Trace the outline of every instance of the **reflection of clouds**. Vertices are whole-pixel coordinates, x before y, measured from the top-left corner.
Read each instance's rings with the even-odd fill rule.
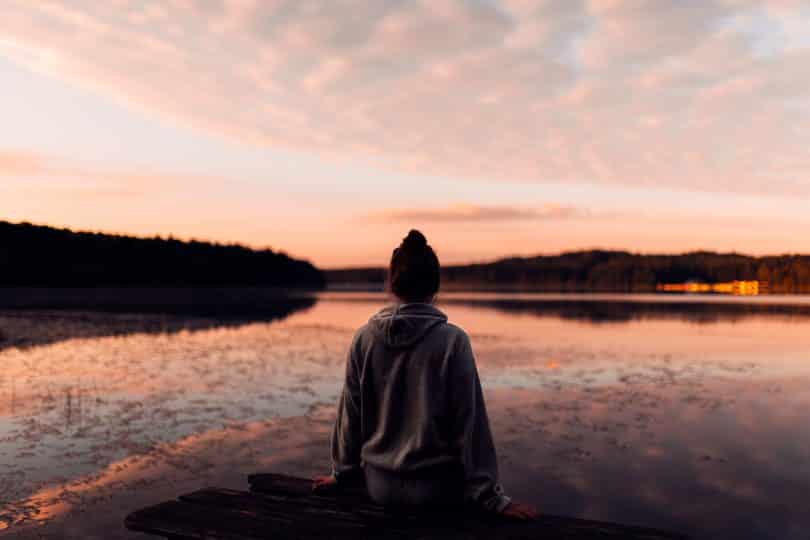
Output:
[[[674,385],[665,389],[655,386],[640,390],[616,387],[595,404],[588,393],[574,387],[542,395],[527,391],[496,392],[489,397],[506,487],[552,513],[570,513],[573,505],[586,517],[665,527],[693,534],[698,538],[800,538],[810,523],[801,511],[810,481],[808,439],[797,435],[797,426],[802,425],[810,407],[804,382],[792,381],[791,389],[804,395],[803,405],[797,408],[781,401],[762,402],[763,386],[741,380],[707,385],[697,401],[683,402],[684,389]],[[714,407],[718,398],[723,401],[722,407]]]
[[[704,390],[701,403],[682,401],[682,388],[610,389],[596,399],[583,388],[568,387],[554,393],[498,390],[488,392],[488,402],[500,455],[504,481],[511,492],[540,505],[547,512],[666,527],[688,532],[726,534],[741,538],[769,537],[745,518],[755,516],[783,538],[801,538],[790,533],[790,521],[799,517],[787,510],[802,500],[809,478],[801,470],[808,457],[799,443],[790,448],[796,427],[808,409],[761,409],[752,398],[762,390],[744,382],[713,386]],[[97,473],[71,480],[64,486],[43,489],[7,509],[5,517],[55,521],[49,526],[60,527],[58,518],[77,519],[71,512],[92,510],[90,518],[82,517],[84,532],[118,526],[126,511],[211,484],[245,489],[247,474],[260,470],[280,470],[305,476],[327,469],[327,443],[332,417],[332,408],[313,410],[312,415],[234,425],[199,433],[114,462]],[[741,399],[730,416],[728,410],[703,410],[716,395],[732,395]],[[756,422],[736,421],[750,414],[756,416]]]
[[[147,452],[151,447],[230,423],[299,415],[315,403],[334,400],[339,389],[341,368],[350,333],[320,328],[297,328],[294,332],[282,325],[254,324],[240,327],[171,334],[141,334],[118,337],[64,341],[53,345],[0,351],[4,371],[0,380],[0,450],[10,465],[0,470],[4,499],[25,498],[37,484],[90,473],[127,455]],[[5,482],[13,473],[22,475],[13,482]]]
[[[312,415],[234,425],[188,436],[172,443],[162,444],[116,461],[91,474],[72,479],[61,485],[45,487],[24,499],[8,505],[0,514],[0,528],[29,521],[45,522],[74,517],[72,513],[93,509],[93,516],[85,519],[85,529],[77,533],[76,538],[83,538],[92,531],[105,531],[105,538],[118,537],[125,514],[141,505],[157,502],[162,499],[175,497],[181,492],[200,488],[213,483],[246,489],[248,473],[265,470],[295,470],[307,476],[327,469],[328,452],[325,446],[331,426],[331,417],[315,410]]]
[[[687,530],[717,531],[724,539],[749,527],[752,538],[769,537],[756,527],[769,527],[786,538],[802,538],[786,527],[810,526],[794,509],[810,485],[810,441],[800,429],[810,412],[808,351],[810,335],[802,322],[766,317],[696,326],[679,319],[642,319],[620,325],[600,325],[452,303],[444,309],[471,334],[496,436],[505,484],[516,495],[536,502],[547,511]],[[376,303],[326,301],[281,322],[194,332],[69,340],[46,346],[0,351],[0,455],[0,494],[4,500],[17,501],[3,517],[23,523],[49,517],[48,531],[61,531],[70,524],[76,539],[119,526],[126,511],[211,484],[245,489],[247,474],[264,468],[303,475],[327,470],[328,432],[348,344],[355,327],[373,313]],[[760,525],[745,520],[759,515]]]

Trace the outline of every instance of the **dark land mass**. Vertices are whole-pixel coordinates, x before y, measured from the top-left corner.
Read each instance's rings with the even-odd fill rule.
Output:
[[[790,255],[755,257],[733,253],[696,252],[677,255],[645,255],[626,252],[593,250],[564,253],[559,255],[503,259],[487,263],[446,266],[442,268],[442,290],[577,292],[608,292],[641,293],[654,292],[659,283],[679,283],[694,281],[713,283],[740,280],[755,280],[765,284],[769,293],[810,293],[810,255]],[[381,268],[330,269],[326,273],[329,288],[336,290],[377,290],[383,287],[386,271]]]
[[[308,291],[322,289],[325,282],[323,273],[311,264],[270,250],[254,250],[241,246],[156,238],[152,239],[79,232],[40,226],[0,222],[0,348],[40,345],[78,337],[98,337],[136,333],[167,333],[278,320],[315,304],[315,299],[307,296]]]
[[[311,264],[268,249],[256,250],[239,245],[227,245],[196,241],[181,241],[169,238],[145,238],[73,231],[24,223],[16,224],[0,221],[0,287],[244,287],[272,287],[282,289],[322,289],[325,283],[324,274]]]

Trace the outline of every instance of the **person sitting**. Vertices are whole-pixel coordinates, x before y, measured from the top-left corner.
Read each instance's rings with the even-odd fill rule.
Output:
[[[422,233],[412,229],[392,254],[389,270],[389,287],[396,301],[377,313],[357,331],[349,349],[344,383],[331,440],[333,474],[314,478],[314,490],[329,490],[345,485],[353,477],[364,477],[369,494],[374,501],[387,507],[432,508],[470,503],[488,511],[522,519],[531,519],[537,516],[536,508],[510,500],[499,484],[497,458],[477,369],[469,337],[463,329],[448,322],[448,317],[433,304],[440,282],[440,266],[437,256]]]

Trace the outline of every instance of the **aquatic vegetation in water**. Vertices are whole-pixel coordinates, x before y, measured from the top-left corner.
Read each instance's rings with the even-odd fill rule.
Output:
[[[762,526],[784,538],[797,538],[795,531],[810,525],[801,514],[791,510],[810,486],[810,440],[801,427],[810,411],[810,368],[804,355],[810,340],[806,322],[770,316],[700,325],[676,318],[646,318],[613,325],[454,303],[445,310],[471,334],[495,432],[504,483],[510,491],[549,512],[661,526],[691,532],[768,538]],[[335,400],[341,386],[346,347],[355,329],[378,304],[329,300],[282,322],[100,337],[89,335],[38,346],[0,349],[0,497],[4,501],[0,523],[19,535],[52,534],[67,537],[129,537],[119,526],[127,510],[209,484],[244,488],[246,473],[269,468],[305,475],[328,470],[327,444]],[[757,524],[738,516],[741,511],[758,516]]]

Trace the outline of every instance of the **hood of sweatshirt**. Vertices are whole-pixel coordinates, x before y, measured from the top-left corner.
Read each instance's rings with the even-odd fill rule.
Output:
[[[394,348],[406,348],[415,345],[434,327],[447,321],[447,316],[432,304],[420,303],[410,303],[406,304],[393,304],[382,309],[369,320],[369,326],[375,334],[381,338],[387,346]]]

